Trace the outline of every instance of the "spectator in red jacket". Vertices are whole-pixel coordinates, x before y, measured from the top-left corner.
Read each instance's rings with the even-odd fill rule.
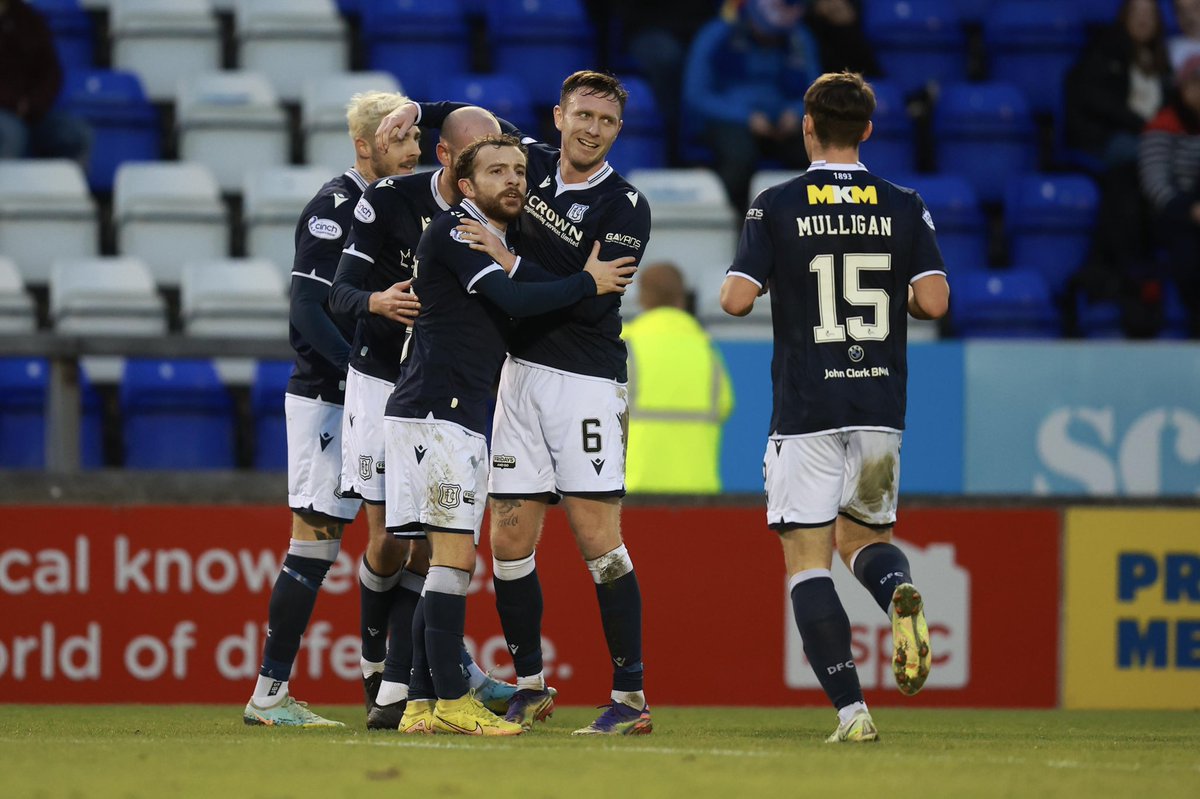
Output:
[[[53,107],[63,82],[62,70],[47,23],[38,11],[22,0],[0,0],[0,136],[0,158],[54,157],[69,158],[85,163],[90,142],[90,132],[84,122]]]

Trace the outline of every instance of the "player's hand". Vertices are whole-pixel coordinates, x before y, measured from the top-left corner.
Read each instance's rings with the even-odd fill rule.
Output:
[[[503,268],[506,273],[510,273],[515,265],[517,260],[515,255],[509,251],[502,241],[476,220],[464,218],[455,229],[462,239],[474,250],[481,251],[488,255]]]
[[[392,141],[401,141],[412,126],[416,123],[419,109],[416,103],[410,101],[397,108],[382,119],[375,133],[375,145],[381,152],[386,153]]]
[[[417,295],[410,291],[413,280],[409,280],[395,283],[386,290],[371,293],[369,303],[369,312],[411,327],[421,308]]]
[[[597,288],[596,292],[597,296],[612,293],[624,294],[626,287],[632,282],[632,278],[638,268],[632,265],[636,259],[631,256],[626,256],[610,261],[599,260],[600,241],[593,244],[593,248],[583,270],[593,277]]]

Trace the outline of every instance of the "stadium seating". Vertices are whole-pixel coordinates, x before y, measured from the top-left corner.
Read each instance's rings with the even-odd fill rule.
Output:
[[[938,244],[950,274],[956,274],[963,270],[985,270],[988,266],[988,239],[987,224],[974,190],[970,183],[960,175],[943,174],[895,175],[888,178],[895,184],[915,189],[924,201],[934,222]]]
[[[254,468],[261,470],[287,470],[287,446],[284,395],[293,365],[291,361],[263,361],[258,364],[251,390],[250,401],[254,430]]]
[[[1050,290],[1037,270],[1014,268],[1009,270],[986,272],[965,272],[955,276],[951,312],[951,320],[956,333],[963,338],[1049,338],[1061,335],[1061,319],[1051,299]]]
[[[697,315],[723,319],[723,315],[716,303],[717,292],[736,249],[736,216],[715,173],[704,169],[684,170],[634,170],[626,176],[648,199],[653,210],[653,228],[640,263],[646,265],[659,261],[671,261],[684,273],[685,282],[697,291]]]
[[[1090,178],[1079,175],[1026,175],[1012,178],[1007,182],[1004,214],[1012,262],[1036,269],[1042,273],[1054,296],[1060,296],[1086,256],[1099,199],[1097,188]]]
[[[460,0],[440,0],[436,2],[418,2],[414,0],[377,0],[362,4],[362,35],[368,69],[392,72],[412,97],[428,99],[433,75],[461,73],[470,64],[469,29]]]
[[[446,76],[433,76],[430,96],[432,99],[471,103],[486,108],[517,127],[523,134],[539,139],[542,135],[529,93],[522,82],[512,76],[502,74],[486,75],[455,74]]]
[[[205,262],[201,261],[185,263],[181,287],[181,314],[184,330],[188,335],[286,340],[288,333],[289,305],[284,281],[275,265],[266,259],[235,258]],[[249,385],[253,379],[256,364],[252,359],[220,357],[213,362],[224,383],[231,385]]]
[[[991,60],[991,73],[1015,84],[1024,92],[1034,112],[1061,115],[1063,82],[1067,69],[1077,57],[1084,41],[1083,21],[1074,3],[1067,0],[1010,0],[993,6],[988,13],[985,25],[985,40]]]
[[[45,359],[26,357],[0,358],[0,469],[41,469],[45,467],[46,410],[48,402],[50,365]],[[89,381],[86,371],[80,370],[81,425],[80,434],[80,457],[83,468],[97,468],[103,464],[102,447],[101,405],[99,397]]]
[[[1084,23],[1088,25],[1100,25],[1109,24],[1115,20],[1122,0],[1071,0]],[[1170,7],[1172,0],[1160,0],[1160,6]],[[994,0],[997,4],[1000,0]]]
[[[946,85],[935,108],[933,122],[939,171],[961,174],[970,182],[983,203],[1001,201],[1007,177],[1032,171],[1036,164],[1036,139],[1033,121],[1025,97],[1015,85],[999,82],[961,83]]]
[[[239,65],[242,70],[260,72],[269,78],[280,98],[285,101],[300,101],[305,75],[341,72],[349,67],[349,58],[345,23],[339,16],[332,0],[240,0],[236,6],[235,33],[238,44]]]
[[[49,303],[51,322],[56,333],[67,335],[112,335],[158,337],[167,332],[165,301],[157,294],[150,272],[142,262],[134,258],[104,257],[87,259],[56,259],[53,266]],[[116,383],[121,380],[125,359],[113,356],[86,356],[80,360],[98,383]]]
[[[96,204],[88,192],[84,174],[79,165],[70,160],[0,160],[0,251],[16,263],[25,281],[31,284],[45,284],[49,281],[51,260],[56,257],[95,255],[98,251],[98,224]]]
[[[55,259],[50,286],[50,317],[56,333],[76,335],[112,335],[161,336],[167,331],[165,303],[158,294],[150,271],[139,259],[127,257],[100,257],[85,259]]]
[[[942,84],[961,80],[966,73],[966,41],[957,7],[953,0],[875,0],[864,7],[864,26],[868,37],[875,47],[877,56],[889,81],[894,82],[904,94],[923,88],[931,81]]]
[[[982,21],[986,15],[987,11],[994,5],[1005,0],[957,0],[956,5],[960,19],[965,23],[977,23]]]
[[[1076,323],[1079,333],[1086,339],[1118,339],[1123,337],[1122,312],[1120,303],[1116,301],[1090,301],[1083,290],[1076,292],[1075,302]]]
[[[125,163],[118,168],[115,181],[113,212],[119,253],[139,257],[147,264],[158,284],[169,287],[179,286],[182,262],[186,258],[221,258],[229,254],[230,235],[225,207],[221,200],[215,177],[205,165],[177,162]]]
[[[205,163],[213,172],[221,191],[231,193],[240,192],[245,172],[287,164],[290,157],[290,139],[287,119],[267,78],[259,73],[231,71],[198,74],[181,83],[177,107],[180,159]]]
[[[59,59],[64,71],[70,72],[75,69],[91,67],[94,63],[93,28],[91,20],[78,0],[30,0],[30,5],[41,12],[52,34]]]
[[[87,171],[89,187],[94,191],[105,193],[112,191],[116,169],[124,161],[151,161],[161,158],[158,114],[147,98],[138,77],[131,72],[96,69],[68,72],[60,101],[66,110],[86,120],[92,130],[93,138]]]
[[[124,430],[125,467],[136,469],[229,469],[235,464],[233,404],[228,391],[219,379],[212,363],[202,360],[132,359],[127,363],[119,394]]]
[[[873,130],[871,137],[862,146],[860,156],[864,162],[874,173],[882,175],[911,172],[914,167],[914,140],[913,125],[906,108],[903,92],[898,84],[886,80],[872,81],[877,104],[872,120]]]
[[[622,175],[634,169],[658,169],[666,167],[666,152],[664,136],[664,122],[659,110],[652,90],[648,83],[635,77],[621,79],[629,95],[624,111],[622,128],[608,159]]]
[[[488,36],[496,71],[516,76],[524,83],[537,105],[557,104],[563,80],[576,70],[596,68],[595,38],[581,0],[492,0],[487,5]]]
[[[0,255],[0,335],[14,335],[32,333],[36,328],[36,321],[33,298],[27,293],[20,273],[15,263],[9,258]]]
[[[243,190],[243,218],[246,235],[246,248],[249,256],[268,259],[287,283],[290,279],[295,249],[295,237],[299,215],[307,203],[331,176],[319,166],[290,166],[247,174]]]
[[[347,103],[354,94],[371,91],[402,92],[401,86],[389,72],[376,71],[332,74],[310,79],[304,83],[301,117],[306,164],[327,170],[329,179],[354,165],[353,143],[348,136],[346,113]]]
[[[175,101],[179,82],[186,77],[219,69],[221,64],[221,47],[217,21],[207,0],[112,0],[111,14],[112,62],[116,68],[135,72],[139,75],[148,96],[155,101]]]
[[[1162,308],[1163,314],[1163,328],[1160,334],[1160,338],[1169,340],[1178,339],[1185,339],[1189,337],[1188,315],[1178,288],[1173,281],[1168,280],[1163,282]]]

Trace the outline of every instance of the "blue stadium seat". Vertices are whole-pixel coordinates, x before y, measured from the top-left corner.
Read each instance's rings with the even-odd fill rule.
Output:
[[[30,5],[42,13],[51,31],[63,70],[69,72],[75,69],[90,68],[94,65],[93,29],[91,20],[82,6],[79,0],[31,0]]]
[[[914,167],[913,123],[907,112],[903,91],[897,83],[881,80],[871,82],[876,98],[877,106],[872,118],[873,132],[870,138],[863,146],[864,163],[876,174],[886,175],[910,173]]]
[[[461,0],[439,0],[435,2],[420,2],[416,0],[376,0],[361,4],[362,22],[361,28],[368,69],[387,71],[394,74],[407,94],[417,98],[431,98],[432,78],[439,73],[458,74],[470,65],[469,31]]]
[[[94,191],[106,193],[112,191],[116,168],[124,161],[157,161],[161,156],[158,113],[148,99],[138,78],[133,72],[94,69],[68,73],[59,102],[65,109],[87,121],[93,131],[93,140],[87,172],[89,186]]]
[[[966,40],[957,6],[953,0],[875,0],[864,7],[864,24],[868,38],[875,46],[877,55],[888,79],[895,82],[903,93],[907,93],[923,88],[930,80],[942,84],[962,79],[966,72]]]
[[[888,176],[890,182],[915,189],[923,199],[935,224],[937,240],[952,281],[960,272],[986,270],[988,266],[988,234],[986,221],[972,184],[959,175],[944,174],[930,175]]]
[[[45,467],[46,409],[49,384],[49,363],[43,358],[9,357],[0,359],[0,469],[41,469]],[[80,377],[81,417],[80,455],[83,468],[99,468],[102,464],[102,415],[100,398],[84,373]]]
[[[287,445],[284,395],[293,367],[292,361],[259,361],[251,389],[250,401],[254,427],[254,468],[260,470],[287,470]]]
[[[1058,312],[1052,302],[1049,289],[1041,275],[1035,270],[1014,268],[1009,270],[988,272],[966,272],[955,276],[952,305],[952,325],[958,335],[967,338],[1036,338],[1057,337],[1061,335],[1061,322]]]
[[[430,97],[442,100],[473,103],[488,109],[498,116],[515,125],[524,134],[540,139],[541,133],[530,96],[523,82],[513,76],[502,74],[483,75],[461,74],[452,74],[444,76],[434,76],[431,82],[432,87]]]
[[[1115,21],[1122,0],[1071,0],[1085,25],[1108,25]],[[1173,0],[1165,0],[1168,4]]]
[[[993,76],[1016,84],[1025,94],[1034,112],[1061,114],[1063,83],[1066,72],[1081,50],[1085,36],[1083,21],[1074,3],[1063,0],[1011,0],[993,7],[987,15],[984,31]]]
[[[1163,293],[1162,297],[1163,309],[1163,327],[1159,339],[1180,340],[1189,338],[1188,313],[1184,304],[1178,288],[1173,281],[1167,280],[1163,282]]]
[[[623,78],[622,83],[630,94],[624,112],[622,129],[609,157],[615,168],[625,174],[634,169],[658,169],[666,166],[665,135],[664,122],[652,90],[644,80],[635,77]]]
[[[939,171],[961,174],[970,181],[982,202],[999,202],[1002,198],[1008,176],[1034,171],[1037,147],[1035,127],[1025,97],[1016,85],[1000,82],[950,84],[945,87],[935,108],[933,123]]]
[[[211,362],[206,360],[129,359],[120,388],[120,402],[124,425],[125,465],[130,468],[147,469],[227,469],[235,466],[233,402]]]
[[[977,23],[982,21],[990,8],[1005,0],[958,0],[956,4],[960,17],[963,22]]]
[[[1044,275],[1053,295],[1060,296],[1085,259],[1099,200],[1098,190],[1090,178],[1080,175],[1025,175],[1012,178],[1007,182],[1004,211],[1006,228],[1010,244],[1010,258],[1013,263],[1036,269]]]
[[[1122,322],[1122,310],[1119,302],[1111,300],[1092,301],[1087,298],[1085,291],[1081,290],[1076,293],[1075,301],[1076,323],[1081,335],[1088,339],[1124,339],[1124,332]]]
[[[551,105],[557,102],[563,80],[576,70],[596,68],[595,39],[581,0],[492,0],[487,7],[488,37],[496,71],[513,75],[523,81],[537,105]]]

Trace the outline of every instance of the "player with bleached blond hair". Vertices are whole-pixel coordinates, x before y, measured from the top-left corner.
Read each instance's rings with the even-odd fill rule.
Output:
[[[345,525],[356,517],[361,501],[341,496],[339,489],[341,466],[340,439],[352,325],[330,313],[327,302],[345,238],[350,233],[353,209],[367,186],[380,176],[413,171],[419,155],[417,131],[386,152],[375,146],[374,131],[382,118],[407,99],[399,93],[370,92],[353,95],[347,107],[348,131],[355,150],[354,166],[326,183],[306,205],[298,222],[290,291],[290,339],[297,356],[285,397],[288,461],[288,500],[292,513],[291,540],[271,596],[268,612],[268,630],[258,679],[242,716],[247,725],[316,727],[344,725],[321,717],[290,696],[289,684],[292,667],[324,577],[337,557]]]

